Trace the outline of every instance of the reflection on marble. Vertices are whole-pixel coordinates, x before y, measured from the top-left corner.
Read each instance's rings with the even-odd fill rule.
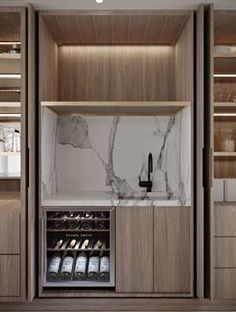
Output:
[[[44,199],[58,192],[92,192],[111,192],[121,198],[127,198],[137,197],[148,200],[148,193],[137,185],[139,177],[146,181],[147,177],[148,153],[153,153],[154,171],[152,175],[153,191],[158,193],[160,198],[168,200],[174,199],[183,205],[191,205],[191,115],[189,107],[174,117],[131,117],[59,116],[45,108],[42,113],[42,183]]]

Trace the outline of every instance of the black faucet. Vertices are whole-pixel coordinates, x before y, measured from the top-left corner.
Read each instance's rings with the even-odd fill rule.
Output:
[[[146,181],[141,181],[140,176],[139,179],[139,186],[141,187],[145,187],[147,188],[147,192],[151,192],[152,190],[152,186],[153,184],[151,180],[151,172],[153,172],[153,160],[152,153],[149,153],[148,158],[148,180]]]

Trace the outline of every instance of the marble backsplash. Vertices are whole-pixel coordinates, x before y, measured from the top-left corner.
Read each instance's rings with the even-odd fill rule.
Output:
[[[147,198],[146,190],[138,186],[139,175],[143,180],[147,180],[148,152],[153,153],[153,172],[151,176],[153,183],[153,192],[166,199],[177,199],[184,205],[191,205],[192,170],[191,159],[191,112],[190,107],[173,117],[141,117],[125,116],[119,117],[107,116],[58,116],[52,110],[42,107],[41,156],[42,199],[46,199],[57,192],[101,191],[114,193],[122,197],[131,197],[141,193],[142,198]]]

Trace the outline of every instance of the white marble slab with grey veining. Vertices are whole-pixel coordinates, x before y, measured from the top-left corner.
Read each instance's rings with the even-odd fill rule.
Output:
[[[191,153],[191,112],[189,108],[172,117],[165,117],[155,116],[145,117],[89,116],[58,116],[48,108],[42,108],[42,130],[41,134],[42,154],[41,174],[42,184],[42,198],[44,202],[52,197],[62,193],[79,193],[83,192],[87,194],[112,194],[112,200],[122,201],[128,205],[138,201],[152,203],[156,200],[171,201],[180,205],[191,205],[192,174]],[[153,171],[151,178],[153,185],[153,192],[159,195],[154,198],[150,199],[145,189],[139,187],[138,183],[139,177],[143,180],[147,180],[148,152],[153,153]],[[92,202],[99,201],[99,197]]]

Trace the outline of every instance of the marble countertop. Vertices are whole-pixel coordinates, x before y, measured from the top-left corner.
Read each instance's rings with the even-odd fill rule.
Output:
[[[137,207],[138,206],[142,207],[143,206],[182,206],[180,200],[175,198],[169,199],[165,196],[161,196],[160,194],[152,193],[151,192],[150,197],[135,196],[137,197],[131,198],[119,199],[117,195],[115,195],[110,192],[103,192],[93,191],[89,192],[83,191],[85,192],[67,192],[57,193],[51,196],[50,198],[42,200],[41,205],[44,206],[125,206],[129,207],[133,206]],[[188,203],[184,205],[189,206]]]

